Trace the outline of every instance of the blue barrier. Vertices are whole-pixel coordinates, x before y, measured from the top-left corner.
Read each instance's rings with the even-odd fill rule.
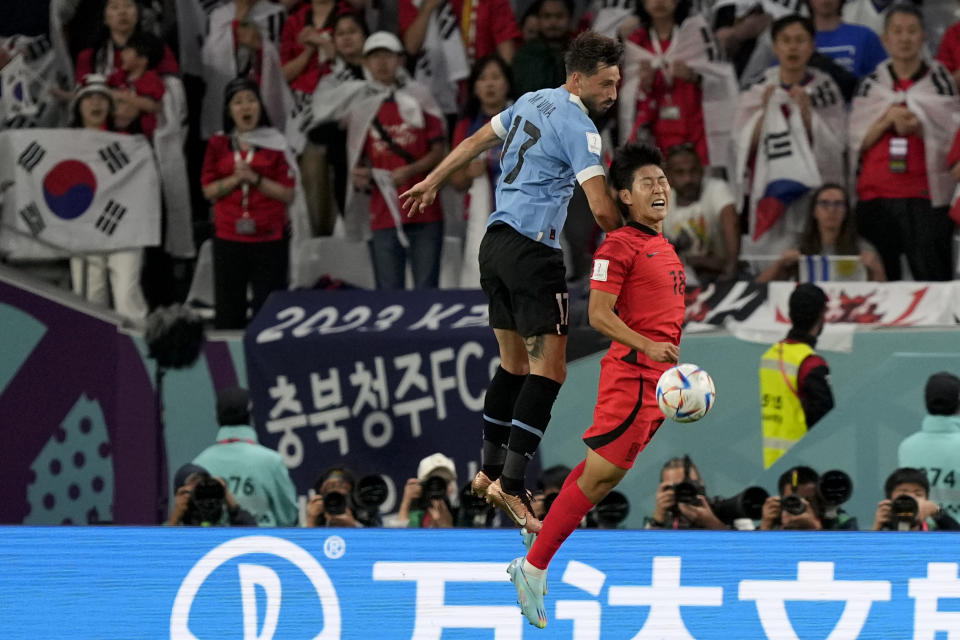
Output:
[[[958,538],[948,534],[581,531],[572,535],[551,566],[546,606],[550,621],[545,631],[529,627],[520,614],[504,569],[508,561],[524,551],[517,531],[336,530],[0,527],[0,617],[2,638],[168,638],[360,640],[541,639],[795,639],[911,638],[925,640],[960,637]]]

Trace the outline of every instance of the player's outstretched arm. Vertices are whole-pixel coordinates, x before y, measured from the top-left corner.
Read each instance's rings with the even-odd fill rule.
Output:
[[[592,212],[599,226],[605,231],[612,231],[622,226],[623,222],[618,209],[608,192],[605,175],[597,175],[585,181],[582,186],[589,203]]]
[[[640,334],[633,330],[621,320],[614,310],[617,298],[615,294],[596,289],[592,289],[590,293],[589,306],[589,320],[591,326],[613,340],[639,352],[658,362],[678,363],[678,346],[668,342],[656,342]]]
[[[489,122],[471,136],[467,138],[454,149],[421,181],[400,196],[403,208],[408,211],[408,217],[421,212],[435,200],[438,191],[443,184],[453,173],[467,164],[478,155],[499,144],[500,140]]]

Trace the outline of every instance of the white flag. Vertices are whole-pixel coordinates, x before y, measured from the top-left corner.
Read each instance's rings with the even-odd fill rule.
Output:
[[[30,84],[30,79],[27,72],[23,54],[17,54],[0,71],[0,125],[19,116],[29,116],[36,113],[37,107],[31,95]]]
[[[53,259],[77,253],[100,253],[159,244],[161,216],[159,178],[151,147],[144,137],[81,129],[32,129],[0,132],[0,184],[14,183],[4,194],[0,250],[13,259]]]

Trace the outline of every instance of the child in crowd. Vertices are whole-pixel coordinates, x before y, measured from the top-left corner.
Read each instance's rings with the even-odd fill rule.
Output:
[[[165,90],[163,81],[155,69],[162,57],[163,51],[161,41],[149,33],[137,32],[130,37],[121,51],[121,68],[113,73],[107,83],[114,88],[113,95],[116,106],[116,125],[119,130],[135,133],[142,133],[151,141],[157,125],[157,116]]]

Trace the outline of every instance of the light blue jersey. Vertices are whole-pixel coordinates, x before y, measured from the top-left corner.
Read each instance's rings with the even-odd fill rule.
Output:
[[[527,237],[555,248],[560,248],[560,233],[566,218],[568,204],[573,192],[575,179],[581,183],[604,172],[601,162],[601,141],[596,127],[587,115],[587,109],[578,97],[561,87],[527,93],[505,110],[491,119],[492,128],[504,142],[500,160],[501,174],[496,190],[497,209],[489,218],[488,225],[499,222],[506,223]]]

